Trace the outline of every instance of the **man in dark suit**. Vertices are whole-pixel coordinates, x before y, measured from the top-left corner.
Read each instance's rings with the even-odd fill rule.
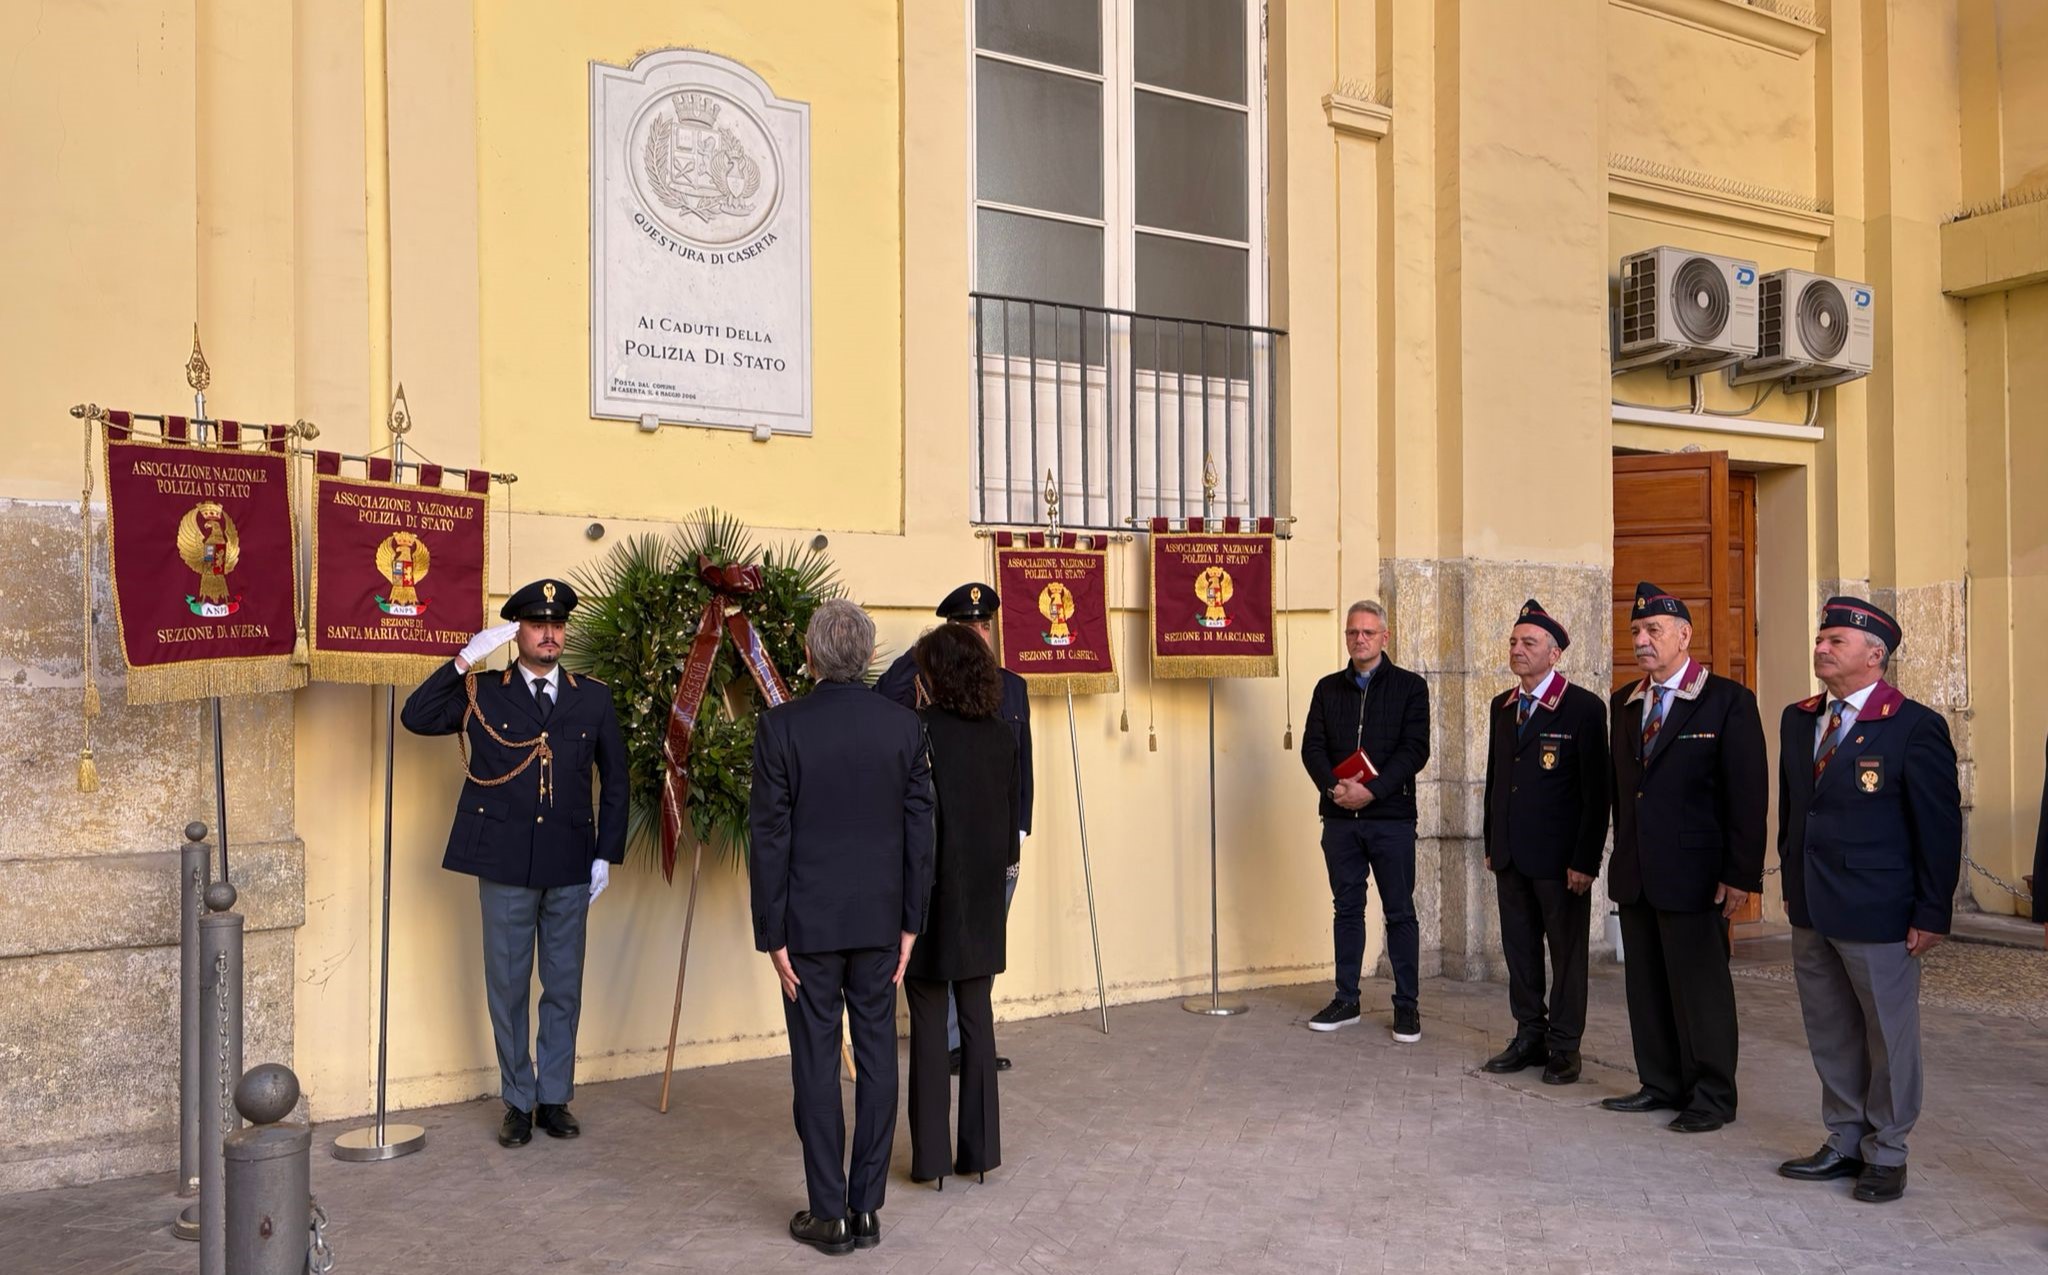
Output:
[[[1002,668],[1002,701],[997,716],[1010,727],[1017,744],[1015,782],[1019,794],[1017,835],[1019,855],[1010,865],[1005,880],[1004,907],[1005,921],[1017,887],[1022,841],[1032,830],[1033,774],[1029,692],[1022,676]],[[940,618],[971,630],[993,647],[991,628],[1001,600],[994,587],[972,582],[960,585],[945,596],[934,611]],[[875,684],[875,690],[908,708],[921,711],[929,701],[929,691],[922,683],[911,650],[905,650]],[[949,984],[947,995],[947,1032],[950,1069],[955,1076],[961,1072],[962,1054],[956,1002]],[[1009,1071],[1013,1062],[1006,1056],[997,1056],[996,1070]]]
[[[1346,612],[1345,639],[1350,658],[1345,667],[1321,679],[1315,687],[1304,728],[1302,763],[1318,789],[1323,851],[1332,892],[1336,990],[1332,1002],[1309,1020],[1311,1030],[1330,1032],[1360,1022],[1360,976],[1365,943],[1365,891],[1370,877],[1376,877],[1385,921],[1387,951],[1394,978],[1392,1035],[1397,1042],[1414,1043],[1421,1039],[1418,999],[1419,931],[1413,905],[1417,811],[1414,781],[1430,755],[1429,689],[1421,675],[1396,666],[1384,653],[1390,635],[1385,611],[1378,601],[1359,601]],[[1375,773],[1338,776],[1337,769],[1361,751]]]
[[[1956,753],[1943,716],[1905,697],[1882,676],[1903,635],[1892,616],[1861,598],[1837,596],[1824,606],[1813,654],[1814,669],[1826,692],[1786,707],[1781,720],[1778,846],[1800,998],[1809,1046],[1822,1086],[1822,1117],[1830,1136],[1817,1153],[1781,1164],[1781,1175],[1810,1182],[1855,1176],[1854,1198],[1871,1203],[1896,1200],[1906,1188],[1906,1138],[1920,1114],[1922,1087],[1919,1022],[1920,958],[1948,933],[1961,863],[1962,823]]]
[[[2032,899],[2031,916],[2034,921],[2044,923],[2044,943],[2048,943],[2048,779],[2044,779],[2042,814],[2037,827],[2037,840],[2032,873],[2024,879]]]
[[[1619,908],[1625,958],[1625,982],[1640,1089],[1629,1096],[1605,1099],[1602,1106],[1621,1112],[1679,1109],[1669,1128],[1688,1133],[1715,1131],[1736,1117],[1738,1030],[1725,924],[1761,886],[1768,790],[1765,743],[1754,694],[1738,683],[1708,671],[1688,656],[1693,627],[1685,602],[1644,581],[1637,589],[1629,627],[1635,656],[1646,676],[1611,695],[1615,828],[1608,892]]]
[[[578,677],[558,667],[565,624],[578,599],[567,582],[546,578],[514,592],[500,612],[509,623],[486,630],[411,693],[401,720],[416,735],[457,735],[464,747],[466,777],[445,853],[443,868],[479,877],[486,991],[506,1109],[498,1140],[507,1147],[527,1144],[535,1123],[553,1138],[577,1137],[581,1128],[567,1108],[572,1096],[588,908],[608,884],[609,865],[623,861],[628,805],[626,753],[610,690],[595,678]],[[542,989],[536,1050],[528,1052],[528,1004],[537,941]],[[474,666],[508,640],[517,640],[518,659],[501,673],[479,672]],[[592,771],[600,781],[599,809],[592,812]]]
[[[1568,631],[1533,598],[1526,601],[1509,635],[1509,662],[1520,683],[1495,700],[1490,717],[1483,823],[1486,866],[1495,873],[1510,1004],[1517,1031],[1507,1048],[1484,1064],[1488,1072],[1504,1074],[1543,1065],[1543,1082],[1559,1086],[1578,1080],[1587,997],[1590,894],[1604,850],[1610,812],[1607,707],[1596,693],[1569,684],[1555,666],[1570,642]],[[1547,944],[1551,967],[1550,999],[1546,1007],[1544,955]]]
[[[817,683],[811,694],[763,713],[756,728],[750,808],[751,908],[757,949],[769,954],[783,989],[795,1095],[794,1118],[803,1150],[809,1205],[790,1222],[792,1238],[831,1254],[880,1243],[879,1221],[898,1106],[895,992],[926,914],[933,878],[933,790],[921,723],[914,712],[867,691],[861,680],[874,650],[874,625],[851,601],[835,600],[820,605],[806,632],[806,661]],[[855,1123],[849,1172],[838,1070],[842,1008],[850,1020],[856,1069]]]

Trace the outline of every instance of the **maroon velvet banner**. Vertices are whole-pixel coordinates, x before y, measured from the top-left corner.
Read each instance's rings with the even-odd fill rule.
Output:
[[[304,670],[290,663],[296,636],[296,551],[287,457],[273,453],[127,439],[109,428],[106,455],[111,580],[128,678],[127,699],[138,704],[296,688],[304,684]]]
[[[1063,534],[1051,545],[1043,534],[1033,535],[1019,546],[1008,533],[1001,533],[996,548],[996,589],[1006,603],[996,611],[996,647],[1003,666],[1023,677],[1031,693],[1103,693],[1120,688],[1112,650],[1106,552],[1099,548],[1080,548],[1073,534]]]
[[[1260,519],[1258,532],[1236,533],[1233,518],[1225,532],[1171,531],[1161,519],[1152,528],[1152,603],[1151,648],[1154,674],[1161,677],[1265,677],[1279,674],[1274,626],[1274,540],[1269,522]]]
[[[400,685],[419,681],[451,658],[483,624],[486,609],[487,497],[462,491],[335,476],[316,463],[312,503],[311,668],[315,680]]]

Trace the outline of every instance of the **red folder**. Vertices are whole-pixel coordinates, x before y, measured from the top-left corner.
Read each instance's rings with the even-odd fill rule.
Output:
[[[1355,780],[1361,783],[1367,782],[1378,777],[1378,772],[1361,748],[1338,763],[1333,770],[1334,777],[1339,780]]]

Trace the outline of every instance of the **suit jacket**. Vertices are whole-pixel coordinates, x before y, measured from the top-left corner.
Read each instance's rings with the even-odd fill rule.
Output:
[[[933,706],[921,712],[927,734],[936,817],[934,880],[926,926],[915,945],[906,972],[909,976],[934,981],[950,981],[996,975],[1006,968],[1005,881],[1007,866],[1017,855],[1015,740],[1007,726],[996,718],[968,719]]]
[[[2048,779],[2044,779],[2042,815],[2037,831],[2037,840],[2033,868],[2032,901],[2032,920],[2048,923]]]
[[[536,700],[517,670],[458,672],[452,659],[417,687],[405,703],[401,718],[408,731],[425,736],[451,735],[463,729],[471,681],[482,720],[468,721],[469,773],[489,781],[511,773],[533,754],[530,748],[508,748],[489,737],[486,725],[506,740],[523,741],[546,735],[552,755],[552,795],[543,800],[538,760],[506,783],[488,785],[465,779],[444,856],[444,868],[504,884],[546,889],[589,881],[593,859],[622,862],[626,843],[628,796],[626,751],[609,686],[593,678],[560,671],[555,702],[544,723]],[[593,812],[592,773],[598,778],[598,806]]]
[[[1319,814],[1321,818],[1416,821],[1415,780],[1431,756],[1429,687],[1422,675],[1396,665],[1384,654],[1362,695],[1355,685],[1349,665],[1320,679],[1313,692],[1304,728],[1301,761],[1320,794]],[[1343,809],[1328,797],[1328,790],[1335,785],[1334,767],[1362,747],[1378,774],[1365,785],[1375,799],[1357,811]]]
[[[1496,872],[1511,866],[1532,879],[1564,881],[1568,868],[1594,877],[1599,871],[1609,826],[1611,760],[1607,732],[1607,708],[1596,693],[1567,683],[1558,673],[1522,728],[1516,726],[1520,686],[1512,688],[1494,701],[1489,723],[1488,760],[1484,788],[1483,844]]]
[[[1016,830],[1029,835],[1032,829],[1034,790],[1029,691],[1024,679],[1008,669],[1002,669],[1003,697],[996,716],[1010,727],[1015,742],[1018,801]],[[896,659],[875,684],[874,690],[907,708],[920,710],[926,706],[920,699],[919,675],[912,652],[906,651]],[[1017,862],[1016,844],[1013,836],[1010,863]]]
[[[1765,844],[1769,778],[1764,737],[1754,694],[1742,685],[1691,662],[1667,703],[1666,715],[1647,762],[1640,759],[1643,703],[1650,695],[1650,678],[1618,688],[1611,697],[1615,846],[1609,869],[1609,898],[1621,904],[1645,903],[1666,912],[1702,911],[1713,907],[1717,885],[1726,884],[1751,892],[1760,891]]]
[[[916,714],[854,682],[825,681],[804,697],[767,710],[757,721],[751,786],[749,875],[756,949],[766,952],[785,947],[797,953],[897,947],[901,934],[922,932],[933,875],[933,794],[922,726]]]
[[[1835,939],[1865,942],[1904,942],[1908,928],[1947,934],[1960,867],[1962,825],[1957,758],[1944,718],[1880,680],[1816,781],[1813,772],[1816,737],[1829,697],[1821,694],[1788,706],[1781,719],[1778,849],[1789,921]]]

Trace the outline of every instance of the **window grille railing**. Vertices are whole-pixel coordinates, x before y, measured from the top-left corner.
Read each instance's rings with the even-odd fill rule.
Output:
[[[1062,525],[1076,529],[1121,530],[1131,519],[1278,516],[1277,373],[1280,329],[978,292],[970,294],[974,319],[973,492],[970,515],[976,524],[1033,525],[1044,522],[1044,484],[1050,471],[1060,494]],[[1214,469],[1214,500],[1204,507],[1205,470]]]

